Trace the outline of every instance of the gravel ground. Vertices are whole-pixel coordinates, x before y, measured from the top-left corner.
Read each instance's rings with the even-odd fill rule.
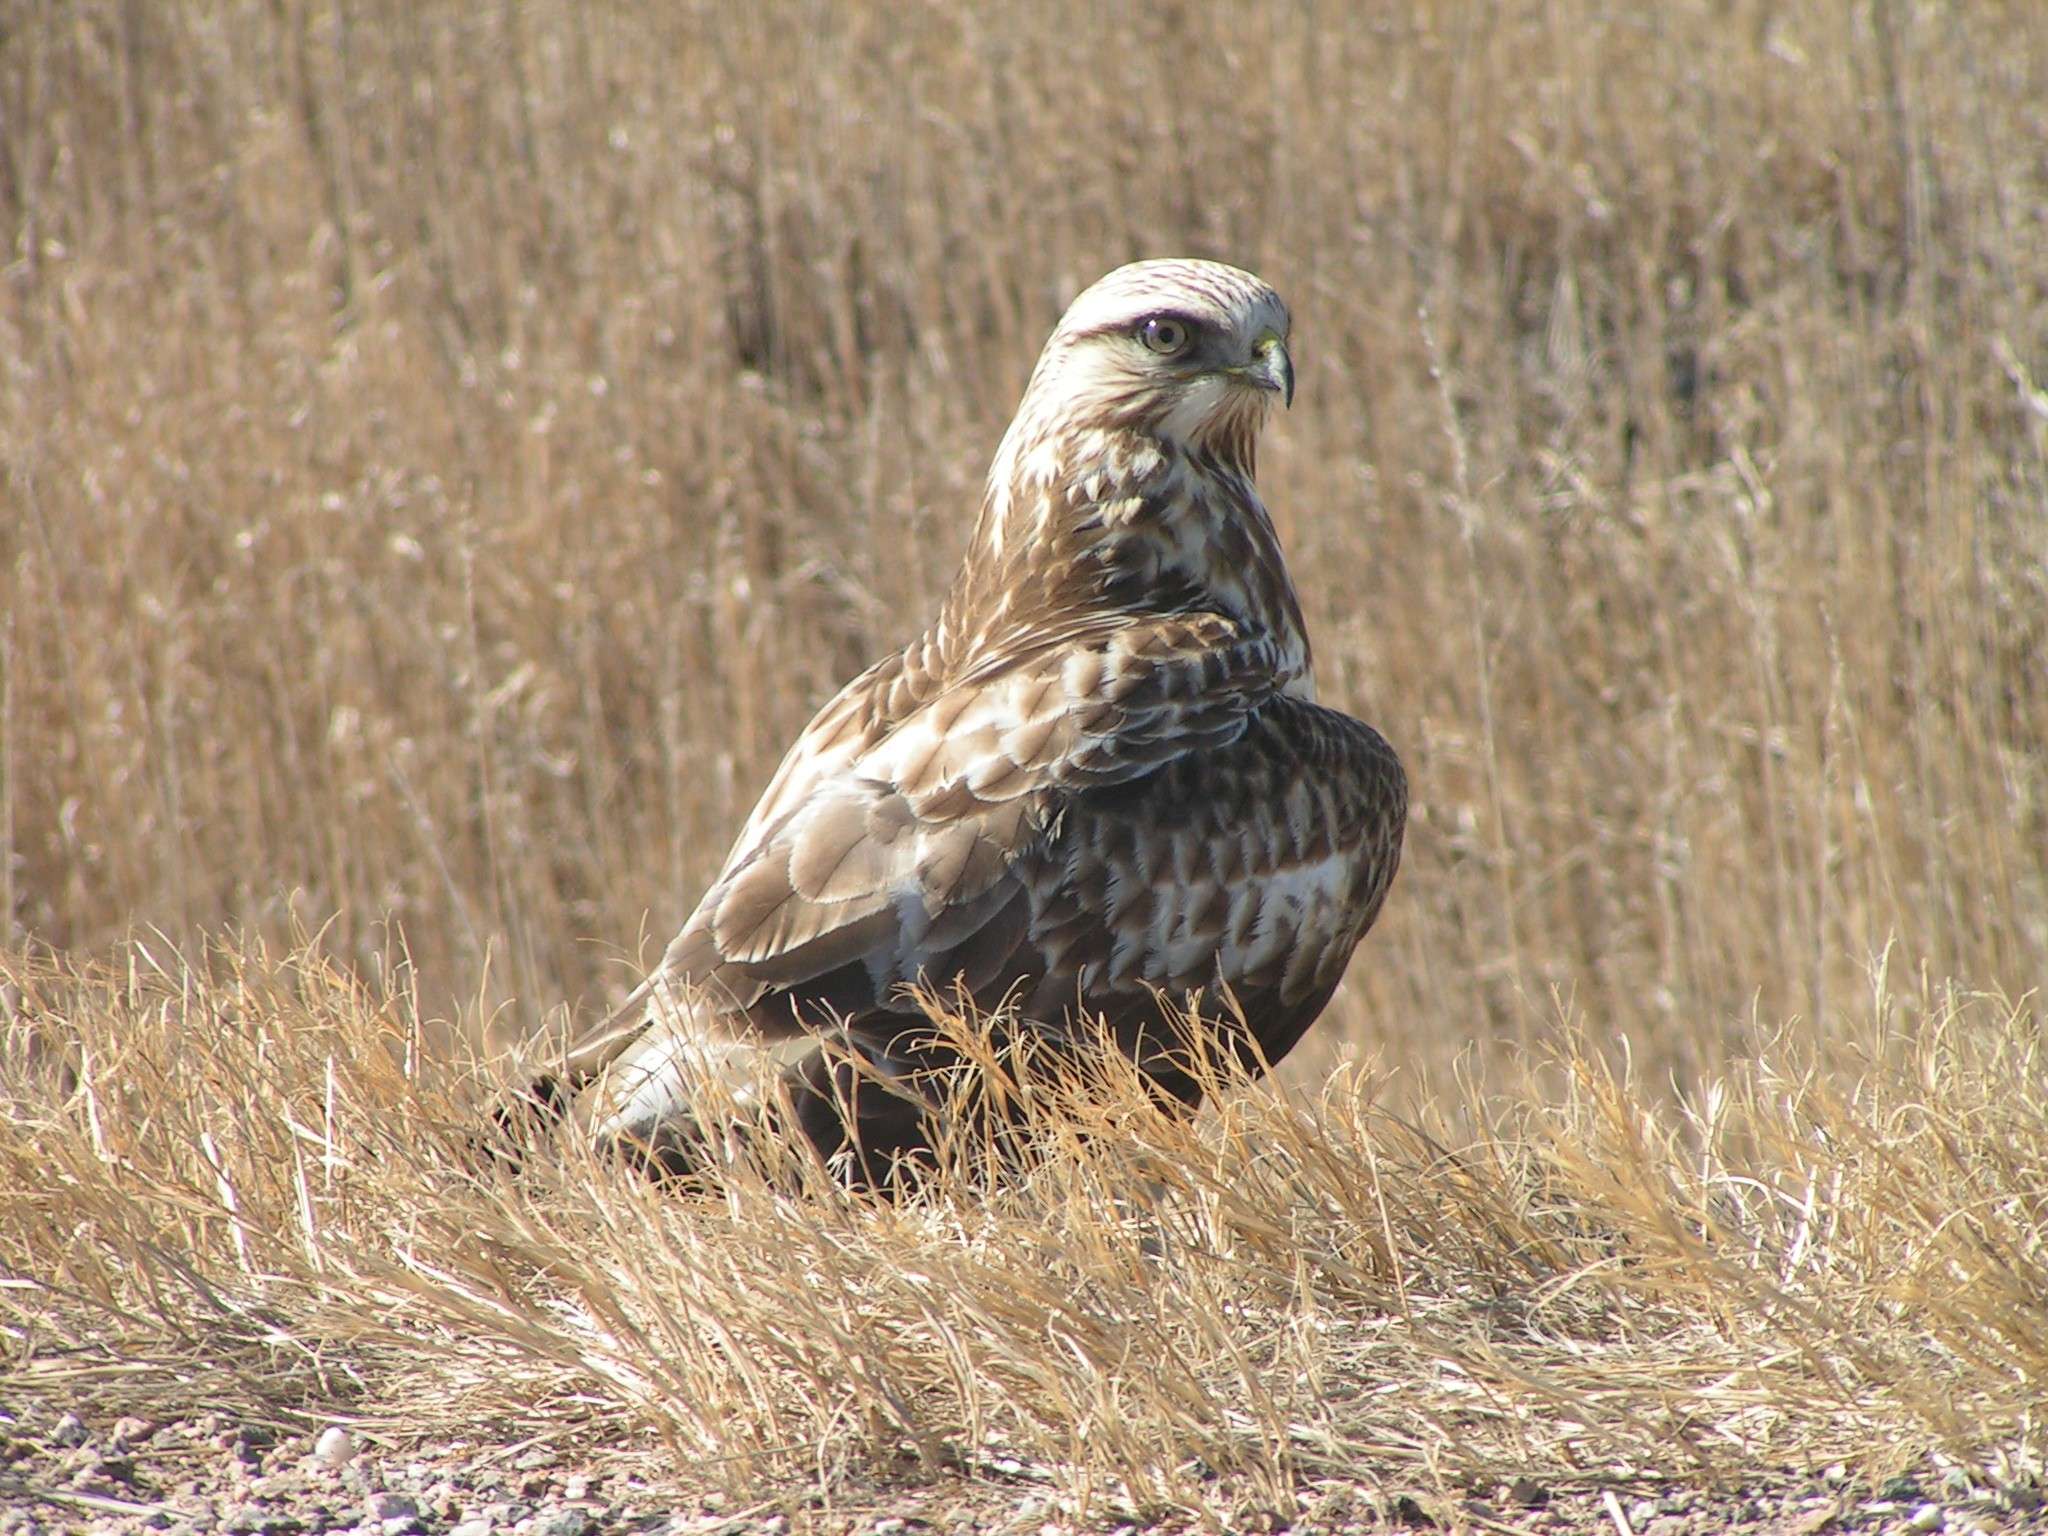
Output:
[[[217,1413],[164,1424],[0,1405],[0,1536],[153,1531],[179,1536],[292,1536],[352,1532],[365,1536],[587,1536],[640,1532],[650,1536],[808,1536],[808,1532],[874,1536],[983,1532],[1057,1536],[1076,1529],[1030,1477],[1004,1477],[1017,1463],[993,1463],[986,1478],[836,1496],[828,1505],[806,1492],[743,1507],[714,1492],[691,1493],[623,1471],[596,1472],[560,1464],[553,1449],[426,1444],[391,1453],[338,1424],[313,1435],[280,1438]],[[1758,1478],[1754,1486],[1734,1489],[1551,1489],[1529,1480],[1453,1500],[1377,1495],[1362,1485],[1320,1484],[1291,1528],[1274,1519],[1264,1529],[1310,1533],[1408,1529],[1562,1536],[1595,1530],[1610,1536],[1702,1536],[1722,1532],[1819,1536],[1828,1532],[1881,1532],[1891,1536],[2048,1529],[2041,1491],[2031,1480],[1997,1485],[1952,1469],[1858,1487],[1842,1476]],[[1134,1525],[1102,1522],[1077,1529],[1146,1536]]]

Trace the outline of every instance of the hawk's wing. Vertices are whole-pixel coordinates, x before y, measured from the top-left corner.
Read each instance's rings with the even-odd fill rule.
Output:
[[[718,877],[650,977],[626,1004],[571,1046],[563,1063],[572,1082],[589,1079],[650,1031],[685,1032],[695,1039],[785,1039],[889,1003],[899,987],[926,974],[943,984],[960,975],[972,991],[1002,972],[1025,936],[1023,888],[1003,876],[1053,826],[1068,794],[1144,775],[1177,758],[1222,748],[1243,733],[1247,717],[1275,690],[1273,641],[1215,613],[1104,618],[1040,636],[925,688],[911,675],[920,647],[870,670],[829,703],[792,747]]]

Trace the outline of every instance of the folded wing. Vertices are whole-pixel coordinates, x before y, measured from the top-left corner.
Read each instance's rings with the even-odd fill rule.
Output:
[[[1077,795],[1141,778],[1174,761],[1228,747],[1275,689],[1272,641],[1213,613],[1094,620],[944,672],[923,662],[933,648],[925,641],[858,678],[818,715],[787,756],[720,873],[653,973],[626,1005],[570,1047],[564,1069],[572,1088],[623,1056],[613,1111],[635,1129],[673,1106],[680,1062],[715,1058],[723,1044],[783,1042],[898,1006],[902,988],[923,978],[980,993],[1034,967],[1024,954],[1031,901],[1018,865],[1047,842]]]

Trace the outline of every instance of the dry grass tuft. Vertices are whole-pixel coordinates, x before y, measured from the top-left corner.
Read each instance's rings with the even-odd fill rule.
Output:
[[[2048,1231],[2048,1083],[2036,1014],[1994,998],[1900,990],[1885,976],[1831,1045],[1798,1030],[1676,1107],[1609,1067],[1570,1023],[1546,1072],[1495,1098],[1436,1083],[1445,1111],[1417,1124],[1384,1110],[1371,1074],[1339,1074],[1311,1101],[1241,1084],[1196,1123],[1162,1115],[1131,1081],[1031,1099],[1048,1151],[999,1191],[949,1175],[897,1206],[847,1197],[813,1171],[739,1161],[692,1197],[665,1192],[569,1144],[512,1177],[474,1158],[478,1078],[431,1052],[410,998],[368,993],[308,950],[275,959],[243,946],[190,971],[137,956],[125,974],[18,968],[9,1079],[37,1043],[44,1087],[21,1090],[0,1133],[0,1296],[21,1389],[88,1395],[111,1411],[234,1404],[297,1426],[339,1409],[406,1437],[469,1433],[663,1455],[673,1476],[745,1487],[797,1477],[833,1487],[978,1474],[1039,1479],[1080,1516],[1313,1510],[1328,1491],[1456,1493],[1530,1475],[1560,1483],[1692,1480],[1839,1460],[1882,1474],[1936,1451],[1963,1460],[2039,1456],[2038,1384],[2048,1367],[2048,1303],[2039,1286]]]

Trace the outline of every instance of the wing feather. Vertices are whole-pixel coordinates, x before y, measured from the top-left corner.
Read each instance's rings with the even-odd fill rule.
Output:
[[[1273,641],[1215,613],[1102,618],[1033,637],[1007,655],[980,658],[949,683],[919,687],[905,655],[866,672],[822,710],[780,766],[721,873],[648,981],[623,1007],[571,1045],[566,1062],[572,1077],[586,1078],[628,1049],[650,1025],[730,1038],[753,1032],[775,1039],[830,1024],[833,1015],[886,1005],[895,990],[939,969],[999,974],[1023,941],[1023,904],[991,896],[1029,850],[1043,843],[1074,794],[1135,779],[1178,757],[1227,745],[1275,689]]]

